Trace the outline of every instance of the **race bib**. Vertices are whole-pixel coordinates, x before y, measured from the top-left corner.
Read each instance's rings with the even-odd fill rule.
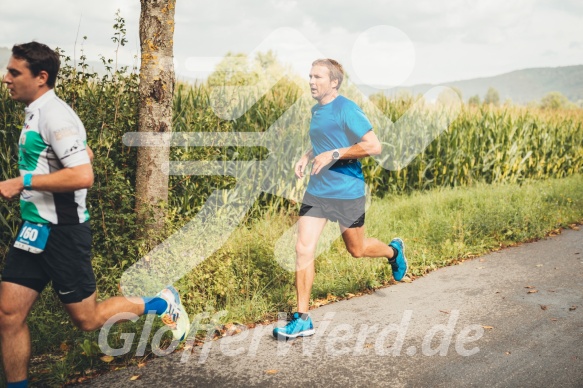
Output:
[[[14,247],[20,249],[36,254],[43,252],[47,243],[50,231],[50,227],[46,224],[37,224],[25,221],[18,235],[14,244]]]

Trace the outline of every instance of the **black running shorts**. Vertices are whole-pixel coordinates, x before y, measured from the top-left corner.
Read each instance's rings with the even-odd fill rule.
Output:
[[[50,281],[61,302],[67,304],[80,302],[95,292],[96,288],[95,278],[91,264],[91,252],[92,238],[89,221],[82,224],[72,225],[52,225],[48,241],[43,253],[36,254],[16,248],[12,246],[7,254],[5,266],[2,275],[2,280],[30,288],[40,293]]]
[[[345,227],[350,228],[363,227],[365,220],[365,210],[366,198],[365,196],[355,199],[337,199],[316,197],[306,192],[303,199],[299,214],[301,216],[307,216],[319,218],[325,218],[334,222],[338,222]]]

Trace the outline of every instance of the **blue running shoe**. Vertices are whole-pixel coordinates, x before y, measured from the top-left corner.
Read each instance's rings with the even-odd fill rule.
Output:
[[[174,339],[181,341],[188,335],[190,328],[190,324],[188,316],[181,302],[180,297],[176,289],[170,285],[160,292],[157,296],[164,299],[168,304],[167,308],[160,316],[164,324],[165,324],[171,328]]]
[[[399,238],[394,238],[389,245],[390,246],[397,250],[398,254],[394,257],[388,260],[393,272],[394,279],[397,281],[401,281],[407,272],[408,266],[404,251],[404,242]]]
[[[315,332],[311,318],[309,316],[304,320],[298,312],[294,312],[292,319],[286,326],[274,328],[273,335],[276,339],[281,340],[285,340],[292,339],[297,337],[312,336]]]

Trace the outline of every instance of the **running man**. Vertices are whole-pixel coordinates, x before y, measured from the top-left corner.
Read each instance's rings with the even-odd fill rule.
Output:
[[[372,129],[372,125],[363,112],[354,102],[338,94],[344,75],[343,67],[334,59],[319,59],[314,61],[309,75],[311,95],[318,102],[312,109],[312,117],[309,131],[312,147],[295,165],[295,174],[298,179],[302,179],[307,166],[311,160],[312,165],[310,181],[302,202],[298,224],[298,237],[296,245],[296,275],[297,309],[289,323],[284,327],[274,328],[273,335],[278,339],[287,339],[315,334],[312,321],[308,314],[311,291],[315,275],[314,258],[318,241],[327,221],[338,221],[347,250],[354,257],[387,257],[396,281],[401,281],[407,271],[407,263],[404,252],[404,242],[399,238],[395,238],[388,245],[374,238],[365,237],[364,223],[365,219],[365,183],[359,159],[381,153],[381,144]]]
[[[26,319],[38,296],[50,280],[58,297],[75,325],[83,331],[97,330],[111,317],[123,311],[140,315],[155,311],[172,330],[175,339],[182,340],[188,334],[189,321],[176,290],[170,286],[151,298],[112,297],[99,303],[96,298],[96,283],[91,264],[91,250],[92,238],[86,201],[87,189],[92,186],[94,178],[91,162],[93,155],[86,143],[86,131],[76,113],[54,93],[54,87],[60,65],[59,55],[44,44],[33,42],[14,46],[3,81],[10,92],[11,98],[25,104],[25,120],[19,140],[19,164],[20,176],[0,182],[0,197],[7,200],[20,195],[22,225],[16,238],[7,255],[0,285],[0,340],[2,359],[8,387],[27,387],[28,364],[31,354],[31,341]]]

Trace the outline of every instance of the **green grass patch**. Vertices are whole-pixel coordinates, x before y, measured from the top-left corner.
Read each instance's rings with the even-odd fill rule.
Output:
[[[439,189],[427,192],[373,199],[367,215],[367,235],[388,242],[397,235],[405,240],[412,275],[420,276],[432,270],[506,246],[543,237],[551,231],[583,220],[583,174],[562,179],[527,182],[523,184],[479,184],[469,188]],[[294,274],[280,266],[274,253],[277,241],[294,222],[296,217],[283,214],[271,214],[238,229],[223,248],[180,281],[179,285],[189,310],[194,313],[207,309],[228,311],[224,320],[251,323],[275,318],[277,311],[292,312],[295,308]],[[338,238],[329,249],[318,257],[316,263],[316,276],[311,299],[319,304],[330,296],[338,298],[390,284],[392,273],[384,258],[353,259],[346,251],[342,239]]]

